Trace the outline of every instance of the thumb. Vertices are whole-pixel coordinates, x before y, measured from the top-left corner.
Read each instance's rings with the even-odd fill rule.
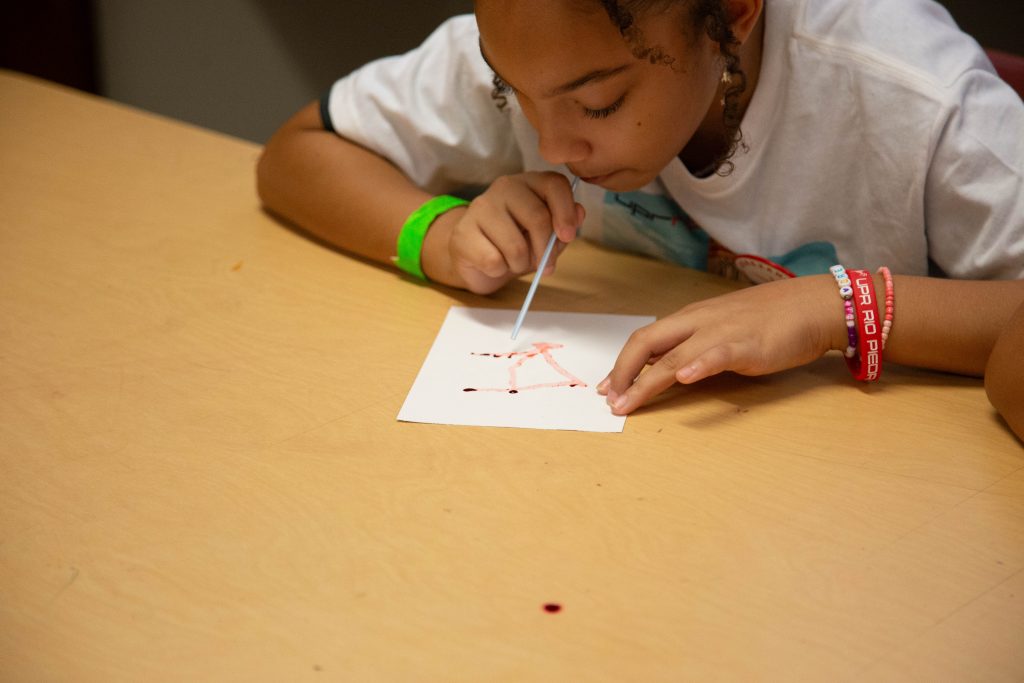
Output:
[[[574,204],[575,213],[575,223],[572,227],[568,226],[561,227],[557,230],[559,241],[566,243],[573,241],[577,237],[586,215],[586,211],[582,205],[578,203]]]

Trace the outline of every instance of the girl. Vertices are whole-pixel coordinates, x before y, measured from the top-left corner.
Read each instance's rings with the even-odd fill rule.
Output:
[[[474,16],[452,18],[409,55],[373,62],[334,84],[322,101],[303,108],[270,139],[258,167],[259,193],[266,207],[340,247],[441,283],[486,295],[535,267],[552,230],[560,242],[548,268],[577,233],[608,245],[764,283],[693,305],[634,333],[600,388],[617,414],[627,414],[674,382],[690,383],[726,369],[755,376],[812,361],[831,349],[852,350],[851,366],[860,377],[880,352],[882,319],[890,318],[884,357],[895,362],[980,376],[999,335],[1024,299],[1024,104],[994,73],[980,48],[931,0],[525,0],[477,0]],[[872,270],[886,265],[901,275],[860,278],[861,296],[849,300],[843,275],[828,272],[837,262]],[[471,187],[482,190],[470,204],[443,194]],[[887,284],[900,313],[884,308]],[[584,180],[574,198],[566,173]],[[1021,372],[1016,359],[1001,364],[1002,372]]]

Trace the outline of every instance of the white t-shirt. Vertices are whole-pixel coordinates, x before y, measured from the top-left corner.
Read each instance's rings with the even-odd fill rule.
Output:
[[[769,0],[765,6],[766,27],[759,83],[741,124],[746,149],[736,152],[731,175],[697,178],[675,158],[652,184],[636,192],[618,193],[582,183],[577,195],[588,211],[582,235],[613,247],[643,253],[691,267],[745,274],[753,280],[766,279],[756,264],[769,261],[795,274],[825,272],[834,262],[872,270],[882,265],[904,274],[944,273],[955,278],[1024,279],[1024,103],[996,74],[976,42],[958,30],[945,10],[930,0]],[[511,96],[503,112],[491,97],[493,75],[480,56],[476,23],[472,15],[449,19],[415,51],[371,63],[335,83],[321,104],[325,126],[391,160],[420,186],[436,194],[489,185],[497,176],[528,170],[558,170],[539,157],[536,134]]]

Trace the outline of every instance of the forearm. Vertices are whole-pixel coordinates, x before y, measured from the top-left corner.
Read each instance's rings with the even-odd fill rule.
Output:
[[[884,355],[885,361],[968,375],[981,376],[998,337],[1024,299],[1024,281],[968,281],[894,275],[895,310],[894,322]],[[876,298],[879,306],[879,320],[884,314],[884,282],[879,274],[875,279]],[[833,339],[845,347],[845,329]]]
[[[300,111],[268,141],[257,167],[257,187],[260,198],[266,208],[333,245],[374,260],[388,263],[395,254],[396,239],[406,218],[429,198],[429,194],[412,184],[403,173],[385,159],[322,128],[318,109],[312,103]]]

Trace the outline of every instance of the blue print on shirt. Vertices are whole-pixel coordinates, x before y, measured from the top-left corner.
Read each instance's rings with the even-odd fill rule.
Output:
[[[626,251],[643,254],[692,268],[706,270],[710,237],[669,197],[640,192],[618,193],[607,192],[604,198],[604,218],[602,226],[602,239],[608,246]]]
[[[840,262],[835,248],[830,242],[818,241],[802,245],[780,256],[770,256],[769,259],[783,266],[798,276],[816,274],[828,273],[831,266]]]
[[[714,243],[716,255],[721,256],[722,249],[681,207],[668,197],[635,191],[627,193],[606,192],[604,198],[604,218],[602,228],[602,241],[609,246],[626,251],[642,254],[695,269],[708,270],[709,254]],[[831,266],[839,261],[834,245],[823,240],[804,244],[782,255],[763,256],[797,275],[828,273]]]

